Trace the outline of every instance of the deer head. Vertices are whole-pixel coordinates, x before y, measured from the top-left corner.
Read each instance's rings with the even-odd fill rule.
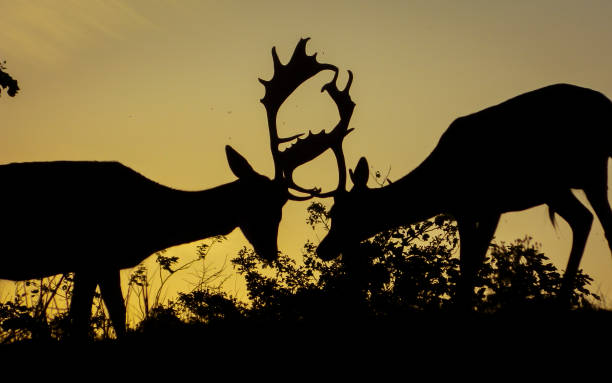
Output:
[[[253,190],[258,190],[257,203],[249,209],[261,209],[256,214],[260,219],[243,222],[240,226],[245,236],[264,259],[271,260],[278,254],[276,239],[272,242],[269,233],[273,231],[277,235],[282,213],[282,207],[289,200],[303,201],[316,196],[325,196],[318,187],[306,188],[297,185],[293,179],[293,173],[296,168],[314,159],[330,148],[334,153],[340,170],[339,184],[345,184],[346,173],[342,148],[342,140],[352,129],[347,128],[355,105],[350,98],[349,91],[353,76],[349,70],[349,79],[345,89],[341,91],[337,88],[338,70],[336,66],[318,62],[315,54],[307,56],[306,49],[307,38],[299,41],[288,64],[282,64],[274,47],[272,51],[274,73],[271,80],[258,79],[265,86],[265,94],[261,101],[266,110],[270,142],[270,148],[274,163],[275,175],[271,181],[253,171],[245,160],[229,147],[227,148],[228,158],[233,171],[240,178],[261,184]],[[335,72],[333,80],[322,87],[322,92],[327,91],[339,109],[340,122],[328,133],[323,130],[316,134],[310,133],[302,139],[302,134],[284,138],[279,137],[277,127],[277,114],[284,101],[302,84],[323,70],[331,70]],[[280,145],[296,140],[293,144],[284,150],[280,150]],[[301,193],[297,196],[291,190]]]
[[[345,185],[341,185],[337,190],[329,194],[334,196],[334,204],[330,210],[329,215],[332,221],[329,231],[317,248],[317,255],[323,260],[330,260],[335,258],[345,251],[345,247],[353,245],[359,242],[359,240],[367,238],[376,233],[370,233],[368,225],[363,223],[372,220],[367,217],[368,212],[363,209],[356,209],[355,206],[361,206],[363,197],[369,190],[367,183],[369,176],[369,167],[366,159],[363,156],[359,161],[354,171],[349,169],[350,177],[354,187],[349,191],[345,190]]]

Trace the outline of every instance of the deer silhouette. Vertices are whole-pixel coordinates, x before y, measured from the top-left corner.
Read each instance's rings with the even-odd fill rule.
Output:
[[[593,90],[566,84],[556,84],[526,93],[473,114],[458,118],[450,125],[428,157],[409,174],[387,186],[371,189],[367,187],[369,172],[367,160],[361,157],[354,171],[349,171],[354,187],[347,192],[343,183],[336,191],[327,194],[334,196],[334,204],[330,211],[331,228],[316,250],[321,259],[332,259],[359,242],[387,229],[418,222],[443,213],[453,216],[457,221],[460,239],[460,279],[457,292],[458,301],[465,308],[471,307],[474,276],[481,264],[503,213],[523,210],[543,204],[548,205],[551,219],[557,214],[567,221],[573,233],[572,246],[560,293],[561,301],[568,302],[593,220],[592,214],[574,195],[570,189],[583,189],[602,225],[612,252],[612,213],[607,197],[607,159],[612,156],[612,102],[602,94]]]
[[[335,130],[329,134],[324,132],[299,140],[300,135],[279,139],[276,124],[276,115],[282,104],[299,85],[323,70],[335,70],[334,82],[324,87],[334,93],[338,69],[334,65],[318,63],[315,55],[307,55],[305,49],[307,39],[301,39],[288,64],[282,65],[273,47],[274,76],[270,81],[260,80],[265,87],[265,96],[261,101],[267,112],[271,150],[275,166],[275,177],[271,179],[256,172],[244,157],[226,145],[227,161],[237,180],[211,189],[200,191],[181,191],[159,184],[117,162],[71,162],[67,161],[5,164],[0,166],[0,198],[2,202],[0,230],[3,240],[0,279],[23,280],[70,272],[75,272],[70,312],[74,333],[81,338],[86,333],[89,323],[93,295],[98,284],[118,337],[125,334],[125,309],[120,284],[120,269],[133,267],[154,253],[173,246],[228,233],[238,226],[259,255],[266,260],[273,260],[278,254],[277,237],[284,204],[289,200],[303,200],[311,198],[316,188],[306,189],[295,184],[292,177],[294,169],[316,157],[332,146],[337,147],[348,131]],[[278,147],[295,139],[295,143],[282,152]],[[292,194],[291,189],[298,191],[300,195]]]
[[[3,263],[0,269],[0,278],[12,280],[32,279],[61,273],[74,272],[74,285],[70,311],[74,326],[75,335],[81,336],[86,333],[94,292],[98,284],[118,337],[124,336],[125,309],[120,286],[120,269],[133,267],[155,252],[177,245],[231,232],[234,228],[239,227],[261,257],[270,259],[276,256],[276,238],[282,207],[288,199],[287,190],[283,183],[268,178],[255,172],[244,158],[227,145],[227,160],[238,180],[209,190],[191,192],[172,189],[150,180],[118,162],[59,162],[15,163],[0,166],[0,176],[3,186],[0,190],[0,197],[3,202],[0,232],[3,238]]]

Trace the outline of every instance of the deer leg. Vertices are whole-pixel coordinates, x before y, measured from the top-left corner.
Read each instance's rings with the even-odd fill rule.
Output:
[[[500,215],[493,215],[478,220],[470,219],[458,219],[458,224],[460,239],[460,278],[458,286],[457,297],[458,303],[464,311],[471,311],[473,304],[474,286],[474,281],[485,256],[498,224]]]
[[[591,212],[572,194],[571,189],[566,192],[561,194],[548,203],[552,210],[561,216],[569,225],[572,231],[572,246],[568,263],[563,279],[560,293],[561,303],[567,306],[571,305],[571,298],[575,279],[591,227],[593,219]]]
[[[612,210],[609,203],[607,194],[608,190],[607,183],[607,158],[605,164],[605,165],[601,170],[600,176],[597,181],[587,187],[584,188],[585,193],[603,228],[609,247],[612,253]]]
[[[70,318],[72,326],[72,336],[76,338],[86,338],[89,330],[89,325],[91,314],[91,309],[96,286],[97,286],[96,278],[90,274],[82,272],[76,272],[74,278],[74,285],[70,308]]]
[[[472,256],[474,252],[474,248],[476,228],[476,221],[469,219],[458,219],[457,218],[460,242],[460,274],[457,286],[457,303],[460,309],[464,311],[470,311],[472,306],[471,303],[473,291],[473,265]]]
[[[480,261],[482,262],[488,250],[498,225],[501,215],[492,215],[480,220],[477,225],[477,237],[478,243],[476,244],[477,248],[476,250],[480,257]]]
[[[113,270],[105,273],[100,276],[100,285],[101,295],[106,305],[111,320],[117,336],[120,340],[125,334],[126,311],[120,284],[120,274],[119,270]]]

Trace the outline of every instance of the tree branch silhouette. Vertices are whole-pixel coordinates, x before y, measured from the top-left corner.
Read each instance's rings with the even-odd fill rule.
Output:
[[[6,68],[6,61],[2,61],[0,64],[0,96],[1,94],[1,90],[4,88],[9,96],[14,97],[20,89],[18,85],[18,82],[7,73],[5,72]]]

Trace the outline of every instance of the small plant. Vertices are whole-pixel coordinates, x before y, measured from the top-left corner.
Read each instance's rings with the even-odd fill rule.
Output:
[[[218,282],[217,289],[223,284],[223,268],[213,272],[207,269],[204,261],[214,244],[221,242],[226,237],[218,236],[202,243],[197,247],[196,257],[181,264],[177,257],[168,256],[163,252],[155,254],[155,260],[159,267],[150,275],[144,263],[140,265],[130,274],[125,302],[129,304],[135,298],[137,302],[140,317],[138,321],[167,319],[170,313],[185,317],[182,313],[196,306],[195,298],[202,296],[198,291],[206,291],[213,282]],[[65,339],[70,329],[69,309],[73,285],[73,273],[34,280],[15,282],[15,292],[12,300],[0,304],[0,343],[13,343],[26,340],[47,341]],[[201,267],[195,272],[196,278],[192,292],[179,294],[180,310],[176,311],[174,302],[166,299],[164,295],[165,287],[171,278],[179,272],[194,268],[198,263]],[[98,291],[94,296],[90,333],[90,338],[100,340],[114,338],[114,331]],[[214,296],[211,289],[208,295]]]
[[[10,343],[27,339],[38,340],[56,340],[64,338],[68,332],[70,323],[68,314],[72,295],[73,279],[73,273],[68,273],[45,278],[15,282],[15,291],[13,300],[8,302],[0,303],[0,343]],[[110,324],[104,312],[104,306],[98,293],[94,297],[94,317],[91,335],[99,337],[108,336]]]
[[[128,284],[128,289],[125,300],[127,305],[131,304],[131,299],[135,297],[139,315],[139,321],[149,318],[155,310],[164,306],[166,300],[165,293],[165,288],[170,279],[180,272],[190,269],[193,269],[196,264],[200,264],[200,268],[196,273],[196,280],[194,284],[194,290],[199,290],[222,277],[223,268],[212,273],[207,269],[204,261],[214,245],[225,240],[225,236],[216,236],[202,243],[196,247],[196,257],[179,265],[179,258],[174,256],[167,256],[165,250],[155,254],[155,262],[160,266],[150,275],[147,268],[144,264],[140,264],[130,276]],[[153,283],[154,278],[157,283]],[[224,283],[223,279],[220,284]]]

